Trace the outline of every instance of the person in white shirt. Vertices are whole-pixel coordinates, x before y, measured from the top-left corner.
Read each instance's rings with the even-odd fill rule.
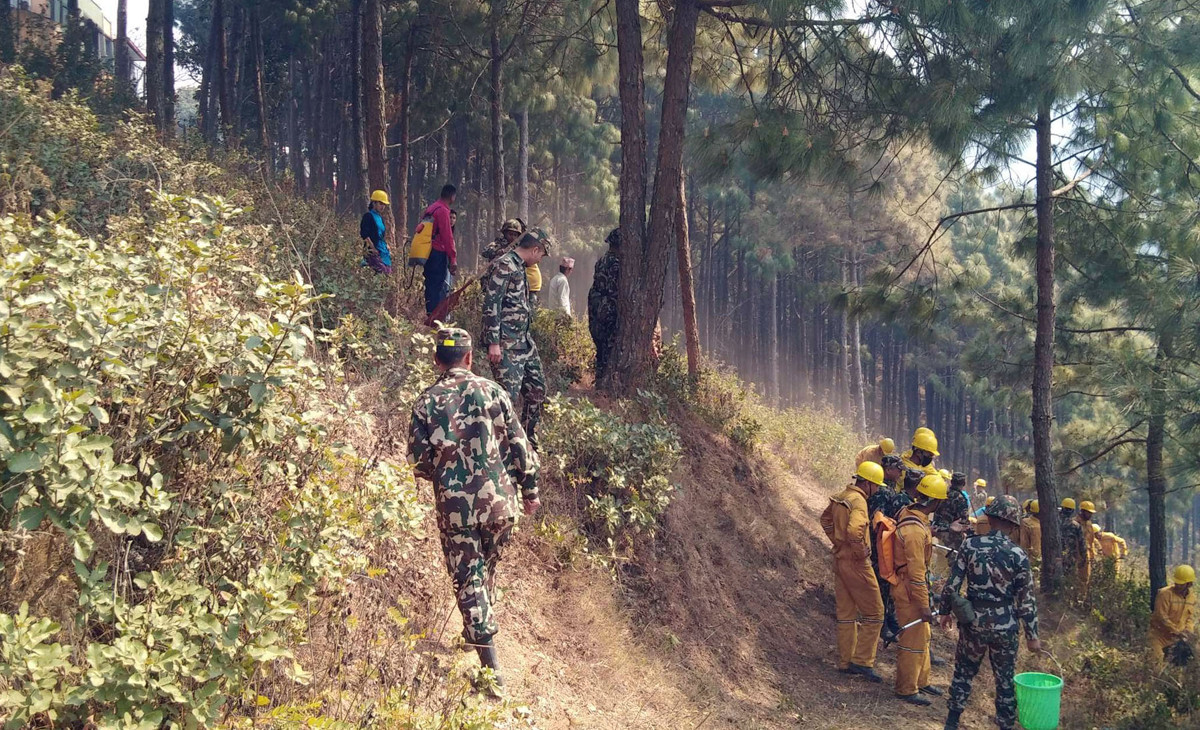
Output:
[[[568,278],[574,267],[574,258],[565,257],[560,260],[559,271],[552,279],[549,285],[549,293],[547,305],[550,309],[564,311],[567,315],[571,315],[570,288]]]

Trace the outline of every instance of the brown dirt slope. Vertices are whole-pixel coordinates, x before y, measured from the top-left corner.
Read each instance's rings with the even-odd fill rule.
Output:
[[[872,727],[941,728],[945,713],[944,700],[922,710],[898,703],[891,694],[895,649],[879,651],[883,686],[848,679],[836,672],[833,658],[834,606],[826,543],[816,520],[836,485],[816,485],[807,475],[792,473],[773,455],[750,457],[686,414],[680,429],[686,453],[679,477],[681,488],[666,516],[664,530],[634,563],[622,565],[620,582],[595,569],[561,570],[546,558],[545,544],[526,529],[502,563],[499,580],[505,592],[500,608],[501,635],[497,637],[513,701],[529,707],[528,722],[542,728],[863,728]],[[439,620],[450,619],[432,638],[448,647],[459,621],[443,577],[432,575],[423,588]],[[982,671],[966,728],[989,728],[991,674]],[[951,659],[952,642],[941,636],[934,652]],[[949,669],[935,669],[935,684],[947,687]],[[435,559],[435,541],[429,540],[429,559]]]

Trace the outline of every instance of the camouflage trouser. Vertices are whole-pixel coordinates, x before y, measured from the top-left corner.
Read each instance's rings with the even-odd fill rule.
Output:
[[[883,641],[891,643],[899,636],[900,625],[896,618],[895,604],[891,594],[892,586],[887,580],[883,579],[879,571],[878,565],[873,562],[872,566],[875,573],[884,609],[884,623],[882,634]],[[872,556],[876,555],[873,545]]]
[[[1008,631],[982,630],[967,626],[961,628],[956,651],[954,678],[949,691],[948,708],[952,711],[964,711],[971,693],[971,685],[979,670],[985,654],[989,655],[996,686],[995,708],[997,725],[1003,730],[1010,730],[1016,726],[1017,712],[1014,684],[1015,667],[1019,641],[1019,633],[1016,629]]]
[[[464,622],[463,638],[471,645],[487,644],[498,630],[491,608],[495,568],[501,556],[501,550],[511,537],[516,520],[506,520],[497,523],[445,529],[441,530],[441,541],[447,568],[452,580],[458,606]]]
[[[521,423],[536,452],[538,445],[535,431],[540,418],[546,393],[546,386],[540,357],[536,347],[530,342],[528,348],[517,348],[503,349],[501,363],[492,367],[494,378],[507,392],[515,408],[520,402],[521,414]]]

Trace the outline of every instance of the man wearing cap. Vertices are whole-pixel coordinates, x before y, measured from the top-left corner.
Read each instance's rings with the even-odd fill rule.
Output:
[[[968,518],[970,509],[965,489],[966,483],[966,474],[956,471],[950,477],[947,498],[940,503],[931,520],[932,534],[944,545],[952,549],[957,549],[970,525]]]
[[[927,706],[932,703],[922,695],[941,696],[943,691],[931,685],[930,625],[933,621],[928,568],[933,549],[929,523],[931,515],[947,497],[949,487],[939,474],[926,474],[917,487],[918,498],[898,515],[896,535],[900,549],[894,557],[898,583],[893,591],[897,618],[901,628],[897,643],[899,651],[897,656],[894,692],[901,701],[920,706]]]
[[[597,261],[594,270],[593,282],[588,293],[588,327],[595,346],[596,353],[595,368],[595,380],[599,384],[606,376],[616,338],[618,319],[617,304],[619,293],[620,263],[619,253],[620,243],[620,228],[613,228],[605,240],[609,247],[607,252]]]
[[[482,344],[486,346],[494,377],[507,391],[514,404],[519,400],[521,404],[521,422],[533,447],[537,449],[536,428],[540,417],[546,389],[541,360],[530,330],[533,312],[525,270],[526,266],[535,265],[548,253],[552,243],[548,234],[540,229],[532,229],[520,238],[515,249],[498,257],[483,278],[483,323]]]
[[[1179,641],[1193,642],[1195,638],[1194,622],[1195,597],[1191,591],[1196,577],[1194,569],[1188,565],[1178,565],[1173,573],[1172,584],[1159,589],[1155,597],[1148,638],[1149,642],[1152,667],[1156,673],[1160,673],[1165,665],[1164,651]]]
[[[1087,543],[1078,520],[1074,519],[1076,504],[1074,498],[1068,497],[1061,501],[1059,514],[1064,576],[1074,580],[1078,589],[1085,586],[1090,576]]]
[[[838,668],[840,672],[860,676],[877,683],[883,681],[874,669],[878,641],[884,618],[884,608],[875,574],[871,565],[870,520],[866,501],[884,484],[884,471],[882,465],[872,462],[864,462],[858,466],[853,483],[831,498],[820,519],[822,528],[832,544],[836,607]]]
[[[569,317],[572,313],[570,298],[570,287],[568,279],[573,270],[575,262],[573,258],[564,257],[560,260],[559,271],[552,279],[549,285],[549,296],[547,305],[550,309],[565,312]]]
[[[439,378],[418,398],[413,408],[409,439],[409,458],[417,475],[433,482],[441,544],[464,624],[463,639],[477,650],[482,665],[494,671],[499,684],[498,665],[493,639],[497,629],[491,606],[495,569],[522,511],[530,515],[540,507],[537,479],[540,461],[528,442],[508,395],[495,383],[472,373],[472,342],[469,333],[456,327],[438,330],[434,356]]]
[[[1042,650],[1038,635],[1038,618],[1030,563],[1024,551],[1014,542],[1020,531],[1021,511],[1014,497],[1002,494],[985,509],[993,530],[989,534],[971,536],[965,539],[951,567],[951,576],[942,592],[940,611],[943,628],[951,628],[953,613],[958,619],[959,630],[954,676],[949,692],[946,730],[956,730],[970,695],[972,683],[986,654],[989,658],[996,685],[995,722],[1003,730],[1016,728],[1017,714],[1014,681],[1020,629],[1023,624],[1029,650],[1035,652]],[[960,605],[956,613],[954,604],[959,603],[964,583],[969,610]]]
[[[1026,513],[1022,520],[1019,544],[1026,553],[1033,565],[1039,564],[1041,557],[1041,527],[1039,517],[1040,506],[1038,499],[1031,499],[1026,502],[1025,509]]]
[[[867,508],[871,521],[871,562],[884,606],[884,623],[882,631],[885,646],[895,640],[899,632],[899,625],[896,619],[894,605],[890,591],[891,585],[880,575],[878,563],[876,520],[876,514],[881,513],[894,521],[902,510],[914,500],[903,491],[901,481],[904,475],[904,470],[900,456],[893,453],[882,457],[884,485],[876,490],[867,500]]]
[[[494,240],[485,247],[480,253],[481,257],[490,262],[514,248],[518,239],[525,233],[525,224],[518,218],[505,220],[500,228],[499,233]]]

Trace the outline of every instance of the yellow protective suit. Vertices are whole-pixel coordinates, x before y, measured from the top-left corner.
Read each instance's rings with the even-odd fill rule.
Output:
[[[897,518],[898,527],[897,535],[903,548],[904,566],[897,565],[897,572],[902,582],[892,590],[898,624],[903,627],[929,613],[929,587],[926,574],[932,551],[932,538],[929,527],[929,517],[923,512],[909,507],[901,511]],[[930,647],[931,629],[929,623],[923,622],[902,631],[897,642],[899,647],[895,681],[895,694],[903,696],[911,696],[930,684]],[[903,524],[905,518],[914,516],[920,518]],[[902,558],[897,554],[896,561]]]
[[[877,444],[873,444],[861,449],[856,456],[855,463],[856,467],[866,461],[882,464],[882,460],[884,456],[882,448]]]
[[[838,667],[845,670],[851,663],[865,667],[874,667],[879,636],[883,625],[884,609],[878,584],[870,560],[869,520],[865,493],[854,484],[833,497],[821,517],[821,525],[832,544],[836,604]]]
[[[932,475],[940,474],[935,466],[936,460],[931,461],[929,465],[922,467],[911,460],[912,454],[912,449],[902,454],[901,459],[904,467],[923,471],[927,474]]]
[[[1091,564],[1096,554],[1096,535],[1091,526],[1091,521],[1085,519],[1078,513],[1075,518],[1079,524],[1084,535],[1085,549],[1085,558],[1081,560],[1078,568],[1079,582],[1077,586],[1079,598],[1086,598],[1090,582]]]
[[[1026,515],[1022,520],[1020,528],[1019,544],[1024,549],[1031,561],[1040,561],[1042,552],[1041,543],[1041,529],[1040,520],[1032,515]]]
[[[1160,673],[1165,665],[1163,650],[1182,638],[1185,632],[1191,633],[1193,626],[1195,596],[1192,590],[1185,597],[1177,591],[1177,586],[1172,585],[1160,589],[1156,595],[1153,612],[1151,617],[1149,635],[1150,660],[1155,671]]]

